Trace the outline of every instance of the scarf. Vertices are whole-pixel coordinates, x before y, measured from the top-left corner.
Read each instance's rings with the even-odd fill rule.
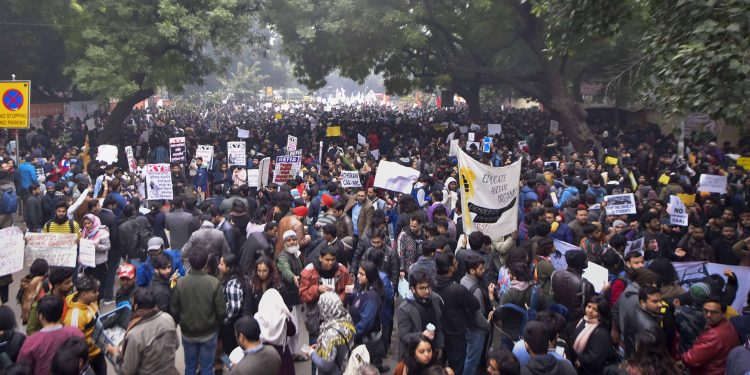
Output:
[[[352,340],[356,329],[355,328],[348,312],[344,307],[338,295],[332,292],[326,292],[321,295],[318,301],[318,305],[322,322],[318,339],[318,346],[316,350],[317,354],[324,360],[329,361],[333,360],[333,349],[341,345],[348,345]]]
[[[287,320],[292,318],[291,314],[278,291],[272,288],[264,292],[260,300],[258,312],[254,316],[260,327],[261,332],[260,337],[262,342],[268,344],[282,347],[286,344],[287,332],[287,328],[286,324]]]
[[[130,322],[129,322],[125,336],[123,340],[122,350],[118,360],[119,364],[124,360],[128,342],[128,335],[131,330],[140,323],[145,320],[154,316],[160,312],[159,308],[157,306],[150,308],[140,308],[132,313]]]
[[[598,319],[589,319],[584,316],[579,323],[581,322],[585,322],[585,326],[575,339],[573,347],[576,353],[580,354],[584,351],[589,340],[594,331],[598,327],[599,323]]]
[[[87,219],[92,222],[92,226],[90,230],[84,227],[82,233],[82,237],[86,239],[92,239],[96,234],[99,230],[101,226],[101,222],[99,218],[92,214],[86,214],[83,219]]]
[[[526,290],[529,286],[529,282],[515,280],[511,280],[510,282],[511,288],[516,289],[522,291]]]

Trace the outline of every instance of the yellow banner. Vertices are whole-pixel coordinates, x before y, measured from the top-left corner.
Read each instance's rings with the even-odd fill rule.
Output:
[[[337,137],[341,136],[341,130],[340,126],[329,126],[326,131],[326,136],[329,137]]]
[[[609,156],[608,155],[605,159],[605,164],[610,165],[617,165],[618,163],[618,158]]]
[[[280,113],[276,113],[274,117],[276,121],[277,120],[281,120],[283,117],[284,116]]]
[[[669,183],[669,179],[670,179],[668,175],[664,174],[663,174],[659,177],[658,182],[663,185],[667,185]]]
[[[745,171],[750,171],[750,157],[741,157],[737,159],[737,165],[742,167]]]
[[[678,193],[677,196],[683,203],[686,206],[694,206],[696,198],[695,194],[688,194]]]

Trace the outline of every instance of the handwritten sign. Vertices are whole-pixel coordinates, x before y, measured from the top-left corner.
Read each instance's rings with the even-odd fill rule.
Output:
[[[198,145],[195,154],[196,158],[200,157],[204,163],[203,165],[206,165],[208,169],[212,169],[213,149],[213,145]]]
[[[362,188],[361,182],[358,171],[341,171],[341,187],[346,188]]]
[[[258,187],[259,183],[259,169],[250,169],[248,170],[247,171],[247,185],[250,187]]]
[[[245,142],[228,142],[227,145],[229,166],[235,165],[246,166],[247,161],[246,158],[246,146]]]
[[[96,267],[95,258],[96,243],[97,242],[85,239],[81,239],[79,245],[79,259],[81,264],[88,267]]]
[[[180,163],[186,161],[186,148],[185,137],[177,137],[169,139],[170,149],[170,162],[175,163]]]
[[[631,193],[629,194],[609,195],[604,197],[604,199],[607,203],[606,210],[608,215],[636,214],[636,208],[634,195]]]
[[[669,209],[668,212],[670,216],[670,224],[675,225],[684,226],[688,226],[688,215],[687,210],[684,204],[679,197],[672,195],[670,197]]]
[[[13,226],[0,230],[0,275],[7,275],[22,270],[24,265],[24,243],[23,232],[17,227]]]
[[[125,146],[125,151],[128,163],[129,171],[132,173],[134,173],[136,169],[136,163],[133,152],[132,146]]]
[[[29,267],[35,259],[41,258],[46,260],[50,266],[71,267],[76,267],[76,259],[77,247],[76,243],[77,237],[75,234],[43,233],[33,233],[31,232],[26,234],[25,262],[25,266]]]
[[[250,132],[248,131],[250,130],[237,128],[237,133],[238,131],[237,137],[241,139],[249,138],[250,136]]]
[[[698,191],[716,193],[723,194],[726,192],[727,182],[727,178],[728,177],[724,176],[705,174],[701,174],[699,181]]]
[[[502,125],[500,124],[488,124],[488,136],[494,136],[492,135],[500,136],[502,132]]]
[[[301,164],[301,156],[278,156],[276,159],[273,182],[279,184],[283,184],[290,180],[294,179],[299,171]]]
[[[295,151],[297,150],[297,137],[290,135],[288,135],[286,148],[288,152]]]
[[[147,196],[147,200],[159,200],[166,199],[170,200],[173,199],[173,189],[170,171],[170,165],[165,163],[163,164],[147,164],[145,172],[146,178]]]

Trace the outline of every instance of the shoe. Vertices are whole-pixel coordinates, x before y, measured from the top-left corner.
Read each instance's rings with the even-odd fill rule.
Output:
[[[301,354],[293,354],[292,357],[293,361],[296,362],[303,362],[308,360],[308,357],[305,356]]]
[[[376,367],[379,371],[381,373],[387,373],[390,371],[390,367],[386,365],[376,365]]]
[[[100,302],[104,305],[110,305],[116,302],[114,301],[116,300],[110,299],[104,299]]]

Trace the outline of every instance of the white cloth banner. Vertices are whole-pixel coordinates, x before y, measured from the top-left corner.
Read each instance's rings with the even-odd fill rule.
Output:
[[[341,187],[346,188],[361,188],[362,186],[358,171],[341,171]]]
[[[706,174],[701,174],[698,187],[698,191],[705,192],[717,193],[722,194],[726,193],[727,181],[727,176],[712,175]]]
[[[246,144],[243,140],[243,142],[228,142],[227,145],[228,154],[229,166],[236,165],[246,167]]]
[[[47,260],[49,266],[70,267],[75,267],[76,263],[77,243],[77,236],[73,234],[45,233],[34,233],[30,232],[26,233],[25,266],[29,267],[35,259],[40,258]]]
[[[96,267],[95,260],[95,255],[96,243],[93,241],[85,239],[81,239],[79,245],[79,259],[81,264],[85,266],[92,267]]]
[[[20,271],[24,268],[24,236],[20,228],[14,226],[0,230],[0,275],[5,275]]]
[[[111,145],[100,145],[97,150],[97,154],[96,161],[104,161],[110,164],[116,163],[118,160],[118,151],[117,146]]]
[[[681,199],[674,195],[671,195],[668,210],[670,217],[670,224],[675,225],[684,226],[688,226],[688,215],[687,210],[684,204]]]
[[[173,188],[169,164],[163,163],[165,164],[147,164],[145,172],[146,176],[147,200],[173,199]]]
[[[212,168],[213,150],[213,145],[198,145],[195,154],[195,158],[200,157],[203,161],[203,165],[210,169]]]
[[[729,269],[735,274],[738,280],[738,287],[735,300],[730,304],[734,309],[740,312],[747,303],[747,296],[750,289],[750,283],[747,281],[750,276],[750,267],[744,266],[732,266],[714,263],[694,262],[672,262],[678,275],[678,282],[687,290],[689,286],[694,283],[702,281],[706,277],[713,274],[717,274],[726,280],[726,276],[724,274],[724,270]]]
[[[606,211],[608,215],[636,214],[636,207],[634,195],[632,193],[628,194],[610,195],[603,197],[607,204],[606,207]]]
[[[403,166],[397,163],[382,160],[378,165],[377,172],[374,181],[374,186],[377,187],[392,191],[400,192],[406,194],[410,194],[412,189],[412,185],[416,182],[420,174],[419,170]]]
[[[458,160],[462,205],[464,233],[469,234],[475,231],[480,231],[496,241],[516,230],[518,222],[518,200],[521,165],[521,159],[507,167],[492,167],[478,162],[459,149],[458,154]]]

